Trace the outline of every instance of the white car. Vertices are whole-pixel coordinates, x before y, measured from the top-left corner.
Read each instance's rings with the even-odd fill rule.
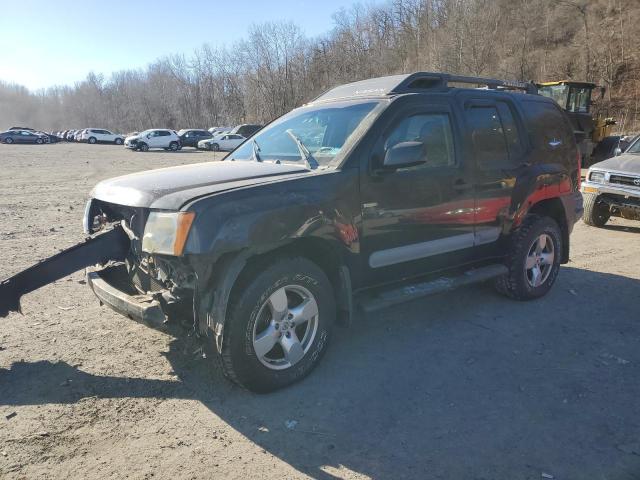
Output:
[[[198,149],[202,149],[216,151],[232,151],[246,140],[246,139],[243,135],[225,133],[212,138],[198,142]]]
[[[137,135],[127,137],[124,141],[124,147],[134,150],[147,151],[152,148],[162,148],[166,150],[176,151],[180,149],[180,141],[179,137],[175,131],[167,129],[150,129],[142,132]]]
[[[113,143],[117,145],[122,145],[124,142],[124,136],[120,134],[116,134],[104,129],[90,128],[82,131],[80,138],[81,141],[86,142],[90,144],[103,143]]]

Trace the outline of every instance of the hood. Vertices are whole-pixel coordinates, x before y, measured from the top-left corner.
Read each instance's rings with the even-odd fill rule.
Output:
[[[125,141],[130,142],[128,141],[137,140],[140,138],[140,134],[136,134],[138,135],[132,135],[125,138]]]
[[[592,165],[591,168],[621,172],[622,173],[628,173],[637,175],[640,174],[640,154],[622,154]]]
[[[311,172],[306,167],[289,164],[262,163],[250,161],[218,161],[146,171],[118,177],[100,182],[94,188],[91,193],[92,198],[115,204],[158,209],[177,210],[194,198],[235,188],[244,187],[265,182],[284,177],[294,176]]]

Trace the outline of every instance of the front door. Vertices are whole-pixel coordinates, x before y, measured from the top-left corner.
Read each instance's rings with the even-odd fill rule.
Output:
[[[387,120],[370,153],[368,169],[361,174],[361,202],[363,225],[362,251],[365,264],[367,286],[387,283],[457,266],[472,260],[474,240],[474,195],[470,168],[463,162],[459,139],[459,131],[453,110],[446,104],[418,107],[413,99],[409,107],[401,108]],[[388,171],[383,166],[383,160],[390,148],[402,142],[423,142],[423,164]]]

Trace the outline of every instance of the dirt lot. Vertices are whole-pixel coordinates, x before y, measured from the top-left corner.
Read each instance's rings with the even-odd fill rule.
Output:
[[[198,357],[194,341],[141,326],[99,305],[78,273],[25,297],[21,314],[0,320],[0,478],[334,478],[541,479],[545,473],[560,479],[640,479],[640,465],[640,230],[639,225],[615,219],[606,230],[577,225],[572,238],[571,263],[562,268],[556,287],[545,299],[528,303],[513,302],[496,295],[489,286],[479,286],[411,303],[356,320],[353,329],[338,328],[328,355],[308,380],[266,397],[250,394],[228,383],[209,362]],[[89,190],[100,179],[144,169],[213,159],[215,155],[186,149],[179,153],[131,153],[121,147],[64,144],[41,146],[0,146],[0,279],[82,239],[81,216]]]

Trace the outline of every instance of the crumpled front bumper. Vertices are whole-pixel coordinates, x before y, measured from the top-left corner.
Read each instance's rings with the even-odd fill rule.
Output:
[[[140,294],[131,287],[124,264],[100,269],[88,268],[86,274],[88,284],[100,302],[108,306],[117,312],[135,321],[156,327],[163,325],[167,319],[157,294]]]

